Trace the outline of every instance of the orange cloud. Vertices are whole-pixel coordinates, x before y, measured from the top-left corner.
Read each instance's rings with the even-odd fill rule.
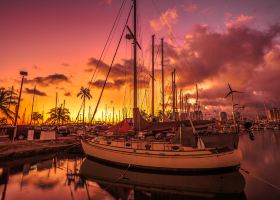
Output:
[[[150,22],[150,24],[151,28],[155,31],[159,31],[163,29],[164,28],[168,28],[169,30],[172,26],[173,25],[177,23],[178,13],[177,15],[177,11],[174,7],[173,9],[169,9],[162,13],[161,13],[160,17],[156,19],[152,19]]]

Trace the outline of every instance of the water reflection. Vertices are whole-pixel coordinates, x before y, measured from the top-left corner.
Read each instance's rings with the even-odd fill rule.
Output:
[[[39,158],[21,162],[17,160],[16,164],[10,164],[2,167],[0,171],[0,191],[3,199],[50,199],[184,199],[187,197],[193,199],[199,199],[203,198],[218,199],[226,197],[230,199],[245,199],[243,191],[245,186],[244,177],[238,172],[234,172],[222,174],[203,175],[174,175],[156,174],[132,171],[126,169],[116,168],[79,157],[57,156],[50,155],[43,158]]]
[[[243,154],[242,168],[248,170],[249,174],[243,173],[245,171],[220,174],[204,175],[172,175],[147,173],[136,171],[131,171],[124,168],[117,168],[99,163],[76,155],[48,155],[0,163],[0,191],[1,199],[11,200],[60,199],[79,199],[83,200],[96,199],[186,199],[280,199],[280,179],[279,169],[280,165],[280,132],[261,132],[255,134],[255,140],[251,141],[247,135],[243,135],[240,139],[240,148]]]
[[[243,160],[241,164],[241,167],[250,172],[248,174],[243,173],[245,177],[246,181],[246,186],[245,191],[248,199],[280,199],[280,190],[276,188],[280,188],[280,176],[279,172],[280,162],[280,131],[261,131],[259,132],[255,132],[255,140],[253,141],[250,140],[247,135],[243,135],[240,139],[239,148],[241,149],[243,156]]]
[[[245,198],[243,191],[245,186],[245,181],[243,176],[238,171],[220,174],[202,175],[179,175],[157,174],[135,171],[131,171],[126,168],[117,168],[110,166],[91,160],[86,159],[82,164],[80,172],[86,181],[97,183],[105,190],[109,192],[116,199],[186,199],[186,197],[197,199],[205,198],[216,199],[228,197],[226,199],[241,199]]]
[[[30,160],[23,160],[10,163],[5,163],[0,170],[0,190],[2,199],[29,199],[31,200],[40,198],[41,199],[71,199],[75,196],[79,199],[87,199],[87,195],[84,191],[84,186],[80,178],[74,177],[73,179],[73,174],[77,173],[82,162],[82,157],[72,156],[67,155],[67,157],[61,156],[48,155],[48,156],[33,158]]]

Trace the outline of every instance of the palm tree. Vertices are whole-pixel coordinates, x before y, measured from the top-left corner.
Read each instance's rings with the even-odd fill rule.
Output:
[[[80,96],[83,101],[83,124],[84,126],[84,121],[85,107],[85,103],[86,99],[90,100],[92,97],[92,95],[90,93],[90,89],[88,88],[81,87],[81,88],[78,94],[77,95],[78,98]]]
[[[4,115],[7,119],[13,120],[14,117],[13,116],[15,113],[10,109],[10,105],[15,105],[17,104],[15,94],[14,92],[10,90],[6,90],[5,88],[0,88],[0,114]]]
[[[66,108],[61,105],[61,106],[57,108],[53,108],[47,113],[51,116],[47,119],[47,123],[56,124],[56,123],[59,124],[64,124],[64,122],[69,122],[70,120],[70,113],[69,109]]]
[[[7,119],[3,117],[1,117],[0,120],[0,127],[2,125],[6,125],[7,123]]]
[[[31,116],[32,120],[32,122],[36,123],[34,124],[39,124],[39,120],[41,120],[41,123],[43,121],[43,117],[42,114],[41,114],[37,112],[33,112]]]

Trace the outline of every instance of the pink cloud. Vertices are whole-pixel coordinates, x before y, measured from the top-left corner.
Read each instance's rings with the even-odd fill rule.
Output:
[[[229,19],[225,22],[226,27],[229,28],[239,27],[242,26],[247,25],[252,22],[255,18],[255,17],[247,15],[244,15],[242,14],[234,18],[231,18],[228,16]]]
[[[223,99],[227,91],[227,82],[231,83],[234,88],[245,92],[244,96],[239,94],[237,103],[245,104],[252,107],[259,105],[263,105],[264,100],[271,102],[277,103],[277,99],[280,99],[280,95],[277,91],[280,86],[279,78],[280,70],[280,52],[279,43],[276,39],[280,34],[280,25],[275,25],[265,30],[261,31],[244,25],[239,27],[232,28],[228,28],[225,32],[221,33],[210,31],[207,25],[197,25],[186,35],[185,44],[182,48],[175,47],[170,44],[165,43],[166,66],[171,66],[176,69],[178,77],[177,82],[178,87],[186,89],[190,88],[196,83],[211,83],[210,86],[202,91],[201,97],[204,105],[208,105],[215,106],[213,102],[218,102],[215,104],[229,104],[231,102]],[[171,68],[167,69],[166,72],[169,76]]]
[[[193,13],[197,11],[198,10],[198,6],[196,4],[190,3],[191,4],[183,5],[185,11],[187,11],[189,13]]]

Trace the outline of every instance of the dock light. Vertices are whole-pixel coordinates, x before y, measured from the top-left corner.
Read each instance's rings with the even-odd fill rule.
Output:
[[[28,72],[24,71],[20,71],[20,75],[25,76],[29,75],[28,74]]]
[[[16,105],[16,110],[14,122],[14,131],[12,140],[13,142],[16,136],[17,128],[17,122],[20,105],[20,102],[21,98],[22,90],[24,79],[24,77],[28,75],[28,72],[24,71],[20,71],[20,74],[22,77],[20,89],[18,100],[17,107]]]

